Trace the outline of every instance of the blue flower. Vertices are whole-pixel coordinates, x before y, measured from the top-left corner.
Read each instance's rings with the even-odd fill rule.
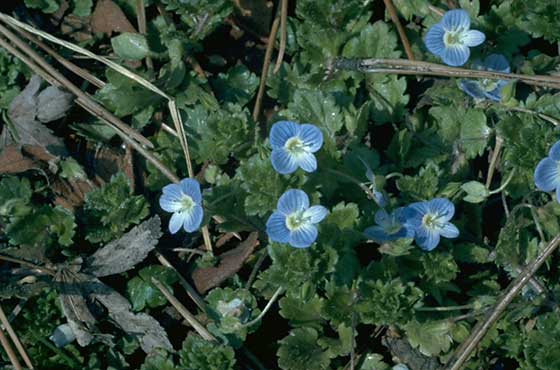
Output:
[[[478,80],[461,80],[460,85],[461,89],[476,100],[482,100],[487,99],[500,102],[503,88],[507,85],[507,81],[503,80],[480,79]],[[510,68],[507,60],[502,54],[492,54],[485,58],[483,63],[479,60],[474,61],[472,65],[473,69],[492,71],[506,73],[510,73]]]
[[[459,235],[459,231],[455,225],[449,222],[454,215],[455,210],[452,202],[444,198],[437,198],[429,201],[414,203],[407,207],[407,224],[414,229],[415,235],[415,240],[419,247],[424,250],[431,251],[440,243],[440,236],[447,238],[455,238]]]
[[[465,10],[458,9],[446,12],[441,21],[430,28],[427,33],[425,39],[426,46],[431,53],[441,58],[444,63],[451,66],[461,66],[465,64],[470,55],[470,47],[474,47],[482,44],[485,40],[485,34],[476,30],[470,30],[470,18],[468,14]]]
[[[396,240],[402,238],[412,238],[414,235],[414,230],[407,225],[406,209],[401,207],[395,210],[389,215],[385,209],[381,209],[376,212],[375,217],[376,226],[372,226],[366,229],[364,233],[367,237],[378,242],[384,242]]]
[[[309,207],[309,199],[306,193],[300,190],[289,189],[280,198],[277,205],[277,209],[269,218],[266,225],[267,233],[270,239],[275,242],[284,243],[288,243],[292,246],[298,248],[305,248],[313,244],[319,234],[315,225],[324,219],[329,211],[324,207],[320,205]]]
[[[188,232],[194,232],[200,227],[203,217],[202,198],[200,185],[196,180],[187,178],[182,180],[179,184],[169,184],[162,189],[162,195],[159,200],[159,204],[163,210],[173,213],[169,223],[169,230],[173,235],[182,227]]]
[[[557,200],[560,204],[560,141],[557,141],[551,148],[549,152],[549,156],[541,160],[538,164],[535,170],[534,177],[535,183],[538,189],[544,191],[550,191],[555,190]]]
[[[306,172],[314,172],[317,168],[317,162],[313,153],[317,152],[321,147],[323,143],[323,136],[321,130],[312,124],[300,124],[289,121],[279,121],[272,126],[270,134],[270,143],[272,147],[271,161],[275,170],[281,174],[289,174],[295,172],[299,166]]]

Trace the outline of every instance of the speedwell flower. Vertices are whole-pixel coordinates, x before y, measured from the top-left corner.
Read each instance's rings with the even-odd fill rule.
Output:
[[[502,91],[507,84],[507,81],[503,80],[483,79],[479,79],[477,80],[461,80],[460,87],[463,91],[475,99],[480,101],[487,99],[500,102],[502,95]],[[506,73],[510,73],[510,67],[506,58],[500,54],[491,54],[485,58],[483,63],[479,60],[474,61],[472,65],[473,69],[483,70]]]
[[[544,191],[550,191],[555,190],[557,201],[560,202],[560,141],[558,141],[550,148],[548,156],[540,161],[535,170],[534,177],[535,183],[538,189]]]
[[[470,16],[465,10],[457,9],[451,10],[445,13],[441,21],[430,28],[426,34],[425,43],[429,51],[435,55],[441,58],[444,63],[451,66],[461,66],[465,64],[470,55],[470,47],[474,47],[482,44],[485,40],[485,34],[476,30],[470,30]]]
[[[162,189],[162,195],[159,200],[159,204],[163,210],[173,213],[169,223],[169,230],[173,235],[182,227],[188,232],[195,232],[200,226],[203,218],[202,197],[199,183],[193,179],[188,178],[183,180],[178,184],[169,184]]]
[[[412,238],[414,235],[414,230],[409,227],[406,223],[406,209],[401,207],[395,210],[390,214],[384,209],[378,210],[375,215],[375,221],[377,225],[364,229],[364,234],[371,239],[380,242],[384,242],[396,240],[402,238]]]
[[[308,195],[301,190],[290,189],[283,194],[280,198],[277,205],[277,209],[269,218],[266,225],[267,234],[272,241],[282,243],[289,243],[292,247],[301,248],[309,247],[316,240],[318,233],[316,225],[325,218],[328,212],[325,207],[318,205],[310,207]]]
[[[270,134],[270,143],[272,147],[271,161],[275,170],[281,174],[289,174],[295,172],[299,166],[306,172],[314,172],[317,167],[317,163],[314,153],[320,149],[323,143],[323,136],[321,130],[317,127],[311,124],[300,124],[290,121],[279,121],[272,126]]]
[[[419,247],[430,252],[439,244],[441,236],[448,238],[455,238],[459,235],[459,231],[455,225],[449,222],[454,215],[455,210],[452,202],[444,198],[437,198],[429,201],[413,203],[407,207],[407,224],[414,229],[415,235],[415,240]]]

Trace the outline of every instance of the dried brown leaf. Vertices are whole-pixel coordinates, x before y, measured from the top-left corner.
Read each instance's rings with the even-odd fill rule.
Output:
[[[13,125],[14,131],[15,141],[22,145],[32,145],[46,147],[52,154],[61,154],[65,153],[65,147],[62,139],[53,135],[51,130],[36,120],[38,112],[38,105],[39,99],[37,95],[39,91],[41,83],[41,78],[35,74],[30,80],[28,84],[22,92],[14,98],[9,107],[8,111],[8,115]]]
[[[103,33],[109,36],[113,33],[129,32],[133,33],[137,32],[133,25],[130,22],[120,7],[111,0],[99,0],[91,17],[91,27],[94,33]]]
[[[121,273],[131,269],[146,258],[150,251],[154,249],[162,234],[160,218],[156,215],[130,230],[119,239],[111,242],[102,248],[98,250],[86,260],[86,266],[84,272],[100,277]]]
[[[241,242],[237,247],[219,256],[220,262],[218,266],[214,267],[196,269],[192,274],[192,279],[197,289],[201,294],[219,285],[227,279],[239,271],[248,257],[252,254],[259,242],[257,238],[259,234],[256,232],[252,232],[245,241]]]
[[[93,299],[105,306],[108,312],[108,316],[124,331],[129,335],[138,339],[142,348],[145,353],[150,353],[156,348],[162,348],[168,350],[173,349],[165,331],[158,321],[148,314],[142,313],[135,314],[131,310],[131,305],[128,300],[117,292],[94,277],[89,277],[87,287],[88,292]]]
[[[27,171],[31,169],[39,167],[40,166],[31,159],[24,156],[21,152],[20,148],[15,145],[9,145],[3,149],[0,153],[0,174],[15,174]]]

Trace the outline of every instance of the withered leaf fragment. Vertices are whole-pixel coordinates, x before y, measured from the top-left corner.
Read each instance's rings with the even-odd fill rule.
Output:
[[[201,294],[219,285],[227,279],[232,276],[240,270],[247,258],[251,255],[258,244],[258,232],[252,232],[245,241],[241,242],[237,247],[219,256],[220,262],[217,267],[201,268],[195,270],[192,275],[192,278],[197,289]]]
[[[155,247],[162,234],[160,218],[156,215],[130,230],[119,239],[111,242],[102,248],[98,250],[91,256],[86,259],[86,267],[84,272],[100,277],[121,273],[132,269],[135,265],[144,260],[147,256]]]

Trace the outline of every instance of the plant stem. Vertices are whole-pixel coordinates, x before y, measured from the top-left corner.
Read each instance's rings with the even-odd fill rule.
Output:
[[[330,69],[358,71],[370,73],[435,76],[446,77],[484,79],[507,80],[518,80],[526,84],[552,88],[560,89],[560,77],[556,76],[542,75],[529,75],[479,70],[451,67],[439,64],[426,62],[405,60],[406,59],[356,59],[338,58],[331,62]]]
[[[26,351],[18,337],[7,318],[1,306],[0,307],[0,321],[8,333],[20,355],[29,369],[34,369],[33,365]]]
[[[496,136],[496,142],[490,161],[489,168],[488,172],[485,187],[489,190],[495,170],[497,164],[497,160],[499,156],[501,149],[503,145],[503,140],[500,136]]]
[[[512,180],[515,173],[515,168],[512,169],[512,170],[505,181],[501,185],[500,187],[494,190],[490,191],[489,192],[490,195],[492,195],[500,192],[504,190],[511,181]]]
[[[253,121],[257,124],[260,113],[262,103],[262,99],[263,99],[269,70],[270,62],[279,25],[279,18],[277,17],[273,22],[268,39],[266,50],[264,58],[260,81],[259,87],[252,114]]]
[[[426,312],[435,311],[439,312],[454,311],[461,310],[474,309],[475,305],[473,304],[467,304],[465,305],[448,306],[440,307],[419,307],[414,309],[417,311],[428,311]]]
[[[280,32],[281,30],[280,39],[280,44],[275,66],[273,72],[276,74],[279,70],[281,66],[283,58],[285,53],[287,40],[287,22],[288,4],[288,0],[281,0],[280,25]]]
[[[409,41],[407,37],[404,29],[400,21],[396,10],[392,0],[384,0],[385,6],[392,20],[396,27],[403,46],[408,59],[411,60],[415,60],[413,52]]]
[[[263,310],[256,318],[251,321],[244,324],[243,327],[249,327],[261,321],[266,314],[270,309],[279,296],[284,290],[284,288],[283,287],[279,287],[275,292]]]
[[[551,241],[531,263],[527,265],[514,281],[509,286],[483,320],[479,321],[473,329],[468,339],[460,345],[444,367],[443,370],[458,370],[462,368],[464,364],[486,334],[525,285],[529,282],[531,278],[547,259],[557,248],[560,243],[560,234]]]

